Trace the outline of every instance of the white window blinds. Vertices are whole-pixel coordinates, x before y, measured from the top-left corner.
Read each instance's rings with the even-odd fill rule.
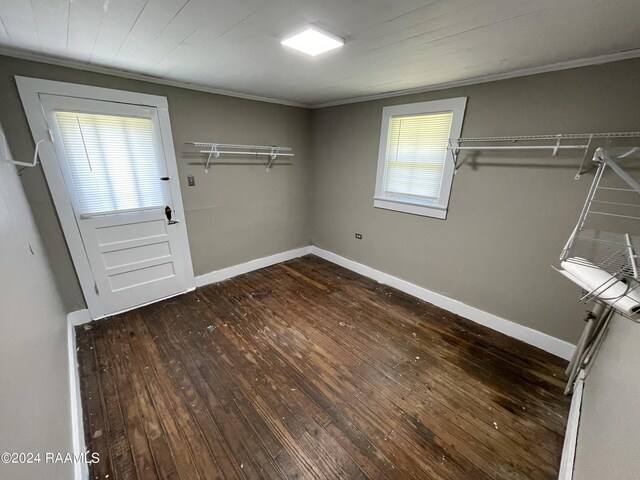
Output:
[[[406,195],[437,200],[440,192],[448,143],[451,131],[453,112],[441,112],[432,114],[390,117],[386,155],[385,193],[395,195]]]
[[[64,112],[59,111],[55,113],[77,197],[80,214],[88,214],[139,209],[164,205],[163,187],[154,137],[152,120],[143,118]]]

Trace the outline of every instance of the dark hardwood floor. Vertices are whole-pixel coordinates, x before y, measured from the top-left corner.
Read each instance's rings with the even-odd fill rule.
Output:
[[[553,479],[557,477],[569,400],[562,395],[565,361],[310,255],[245,275],[118,316],[77,328],[77,335],[86,440],[90,452],[98,452],[102,461],[91,466],[90,478],[129,479],[320,478]]]

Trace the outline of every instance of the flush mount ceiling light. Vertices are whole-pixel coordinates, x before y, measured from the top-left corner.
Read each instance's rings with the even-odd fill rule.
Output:
[[[343,46],[345,42],[344,39],[319,28],[313,25],[309,25],[303,29],[289,35],[282,39],[281,44],[297,50],[312,56],[318,55],[334,49]]]

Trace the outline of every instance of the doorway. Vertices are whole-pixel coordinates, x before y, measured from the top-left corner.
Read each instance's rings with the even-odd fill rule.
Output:
[[[34,139],[48,138],[40,147],[40,158],[71,255],[92,319],[108,316],[194,289],[195,285],[186,229],[166,98],[156,96],[21,77],[16,80]]]

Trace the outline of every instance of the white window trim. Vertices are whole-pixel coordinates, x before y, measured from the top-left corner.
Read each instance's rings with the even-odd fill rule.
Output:
[[[447,150],[444,166],[442,182],[438,202],[423,199],[397,195],[391,195],[385,194],[384,185],[386,166],[386,156],[390,119],[395,116],[429,114],[433,114],[441,112],[453,112],[450,138],[460,138],[466,105],[467,97],[454,98],[385,107],[383,108],[374,202],[374,207],[442,219],[446,218],[450,194],[455,168],[455,162],[451,151]]]

